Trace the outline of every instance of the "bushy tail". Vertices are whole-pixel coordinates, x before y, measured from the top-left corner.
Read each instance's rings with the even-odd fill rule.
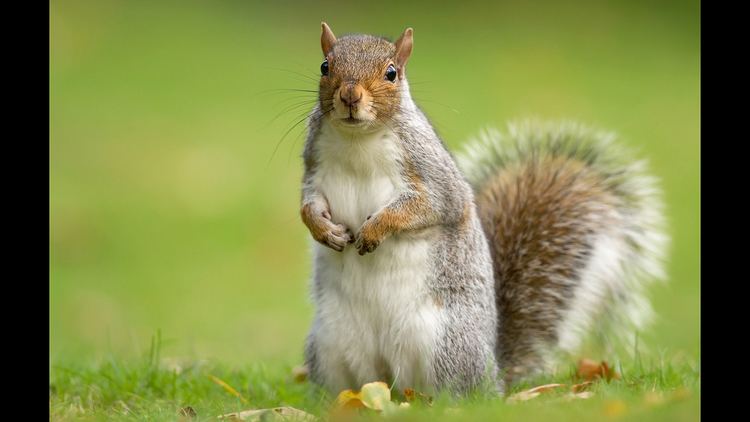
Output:
[[[634,160],[628,151],[614,143],[615,137],[612,133],[597,131],[572,122],[550,123],[528,121],[509,125],[507,133],[489,130],[471,142],[458,158],[459,165],[474,189],[479,213],[493,256],[499,319],[498,340],[498,358],[509,382],[551,367],[560,351],[574,353],[585,340],[598,337],[608,345],[629,344],[651,319],[652,310],[646,295],[646,287],[654,280],[665,279],[663,264],[667,242],[661,195],[655,178],[647,174],[645,161]]]

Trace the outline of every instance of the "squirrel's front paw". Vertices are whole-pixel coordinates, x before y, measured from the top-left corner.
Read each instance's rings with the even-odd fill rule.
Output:
[[[341,252],[348,243],[352,243],[354,239],[353,235],[347,227],[341,224],[336,224],[328,220],[324,220],[324,228],[319,233],[316,240],[325,245],[337,251]]]
[[[354,242],[354,237],[351,231],[347,227],[342,224],[337,224],[332,221],[332,217],[330,211],[319,204],[309,203],[303,206],[301,210],[302,219],[309,229],[312,236],[316,241],[337,251],[342,251],[346,244]]]
[[[372,252],[377,248],[384,238],[383,234],[379,231],[376,223],[369,216],[368,219],[363,225],[360,230],[354,245],[360,255]]]

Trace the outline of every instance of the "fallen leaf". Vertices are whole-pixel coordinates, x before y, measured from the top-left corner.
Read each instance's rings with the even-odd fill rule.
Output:
[[[295,382],[301,383],[306,381],[309,374],[309,368],[305,365],[299,365],[301,366],[297,366],[292,369],[292,376]]]
[[[416,390],[407,387],[404,391],[404,395],[408,403],[409,402],[413,402],[417,400],[430,406],[432,405],[433,399],[432,397],[423,393],[415,391]]]
[[[391,393],[387,384],[383,382],[372,382],[362,386],[361,391],[361,399],[364,405],[375,410],[383,410],[387,403],[391,403]]]
[[[351,420],[352,412],[363,408],[370,409],[388,416],[410,408],[410,404],[406,402],[399,404],[391,401],[391,392],[387,384],[383,382],[374,382],[363,385],[360,391],[356,392],[350,389],[341,391],[337,397],[333,408],[330,415],[332,420],[338,421]]]
[[[506,399],[510,402],[526,401],[535,398],[541,394],[541,393],[565,386],[565,384],[546,384],[522,391],[512,395]]]
[[[337,397],[335,406],[338,408],[357,408],[366,407],[378,411],[382,411],[387,404],[385,403],[391,403],[391,394],[387,384],[383,382],[374,382],[363,385],[359,392],[355,392],[349,389],[341,391]]]
[[[619,379],[620,377],[618,373],[608,366],[608,364],[604,361],[598,363],[590,359],[581,359],[578,363],[577,374],[576,372],[577,377],[589,381],[599,378],[603,378],[608,381],[612,379]]]
[[[311,414],[292,407],[277,407],[269,409],[255,409],[226,414],[218,416],[218,419],[222,419],[248,421],[258,422],[277,421],[303,421],[312,422],[318,419]]]
[[[209,374],[208,376],[213,382],[217,384],[223,388],[229,393],[237,397],[244,403],[248,403],[248,401],[236,390],[228,384],[219,378]]]
[[[594,383],[590,381],[587,381],[582,383],[571,386],[571,391],[574,393],[578,393],[587,390],[589,386],[590,386]]]
[[[340,392],[336,399],[335,404],[335,408],[342,409],[342,408],[349,409],[353,409],[366,407],[362,401],[361,393],[357,392],[355,394],[351,389],[347,389]]]

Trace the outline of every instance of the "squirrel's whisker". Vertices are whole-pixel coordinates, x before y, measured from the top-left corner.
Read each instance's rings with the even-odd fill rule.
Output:
[[[316,100],[309,100],[290,105],[286,107],[274,116],[267,124],[264,128],[266,128],[272,124],[276,120],[280,117],[288,113],[303,107],[308,107],[312,104],[319,102]],[[308,111],[303,112],[308,114]]]
[[[309,113],[305,113],[305,116],[297,121],[288,129],[277,143],[267,164],[267,167],[273,159],[279,147],[284,140],[291,131],[301,123],[313,116],[317,112],[314,110]],[[333,110],[333,106],[331,108],[324,112],[317,118],[319,120],[323,116],[332,110]],[[313,119],[316,119],[314,116]]]
[[[298,72],[287,69],[271,67],[266,68],[268,69],[278,71],[285,72],[297,75],[303,77],[312,81],[316,83],[316,84],[319,82],[319,78],[308,75]]]

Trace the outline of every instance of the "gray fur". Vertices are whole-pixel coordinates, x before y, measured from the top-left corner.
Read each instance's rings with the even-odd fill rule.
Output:
[[[509,381],[549,368],[552,354],[564,344],[573,344],[594,328],[594,320],[611,321],[616,336],[629,335],[632,328],[643,328],[649,309],[644,293],[647,280],[663,277],[661,262],[666,241],[659,192],[652,177],[646,175],[642,162],[632,161],[611,143],[611,136],[570,124],[556,125],[529,123],[511,127],[509,136],[493,132],[472,144],[459,159],[460,169],[410,95],[408,84],[404,78],[397,93],[401,101],[387,120],[377,121],[396,135],[400,152],[395,159],[405,188],[381,210],[372,214],[374,220],[385,210],[406,213],[414,203],[420,204],[419,212],[410,214],[401,231],[384,239],[383,244],[414,236],[428,236],[431,240],[426,281],[428,295],[415,297],[416,305],[434,304],[437,340],[433,351],[418,364],[430,368],[432,384],[422,388],[463,393],[480,386],[487,380],[499,390],[503,389],[502,373],[512,372],[519,377],[505,377]],[[519,228],[517,236],[503,241],[513,246],[512,250],[487,242],[504,233],[491,220],[482,221],[481,215],[495,216],[506,211],[504,198],[495,198],[490,210],[477,208],[475,199],[487,182],[503,177],[509,169],[541,163],[540,158],[552,156],[584,163],[585,173],[599,176],[596,188],[604,193],[565,210],[555,221],[574,228],[574,239],[536,239],[550,256],[549,266],[531,259],[513,283],[497,278],[513,262],[510,255],[525,250],[531,232]],[[305,346],[305,357],[312,381],[330,388],[359,388],[362,382],[372,381],[342,360],[341,377],[332,376],[334,369],[321,356],[322,315],[338,310],[326,309],[325,295],[335,288],[324,275],[336,270],[324,252],[317,255],[311,290],[317,313]],[[311,116],[303,156],[305,166],[301,203],[324,211],[328,201],[313,180],[322,163],[320,139],[327,112],[318,104]],[[335,52],[342,66],[356,67],[362,61],[362,78],[394,51],[390,42],[374,37],[354,36],[338,39]],[[617,267],[611,273],[591,265],[609,260],[599,257],[602,240],[617,242],[613,259]],[[382,381],[397,382],[393,363],[379,355],[371,364]],[[363,246],[361,237],[355,245],[343,247],[360,249],[361,253],[386,253],[376,244]],[[572,304],[581,305],[583,314],[580,321],[571,320]],[[344,228],[355,234],[362,222],[355,222]],[[531,279],[542,280],[538,288],[527,283]],[[504,314],[518,319],[504,322]],[[562,190],[560,196],[579,194]],[[372,320],[373,331],[382,321]]]
[[[431,390],[449,390],[457,392],[466,392],[481,385],[488,379],[496,380],[495,335],[497,320],[494,301],[492,269],[486,242],[474,208],[472,190],[461,174],[452,158],[422,112],[414,104],[409,94],[408,86],[404,83],[401,106],[388,125],[399,138],[404,153],[402,167],[410,166],[424,183],[425,193],[409,189],[391,203],[390,207],[398,207],[400,202],[412,196],[424,195],[429,205],[429,212],[415,217],[409,230],[416,232],[432,229],[438,233],[431,251],[431,278],[427,281],[431,298],[442,306],[442,333],[434,355],[434,361],[426,363],[434,369],[436,385],[425,387]],[[322,121],[321,112],[318,108],[310,120],[310,128],[303,156],[306,166],[303,202],[316,194],[308,182],[318,159],[315,146]],[[305,352],[312,380],[323,384],[315,348],[315,326],[307,340]],[[326,288],[326,280],[318,278],[317,273],[313,278],[313,297],[316,302],[320,291]],[[392,381],[397,375],[389,372],[388,378]],[[358,384],[349,388],[360,388]]]

